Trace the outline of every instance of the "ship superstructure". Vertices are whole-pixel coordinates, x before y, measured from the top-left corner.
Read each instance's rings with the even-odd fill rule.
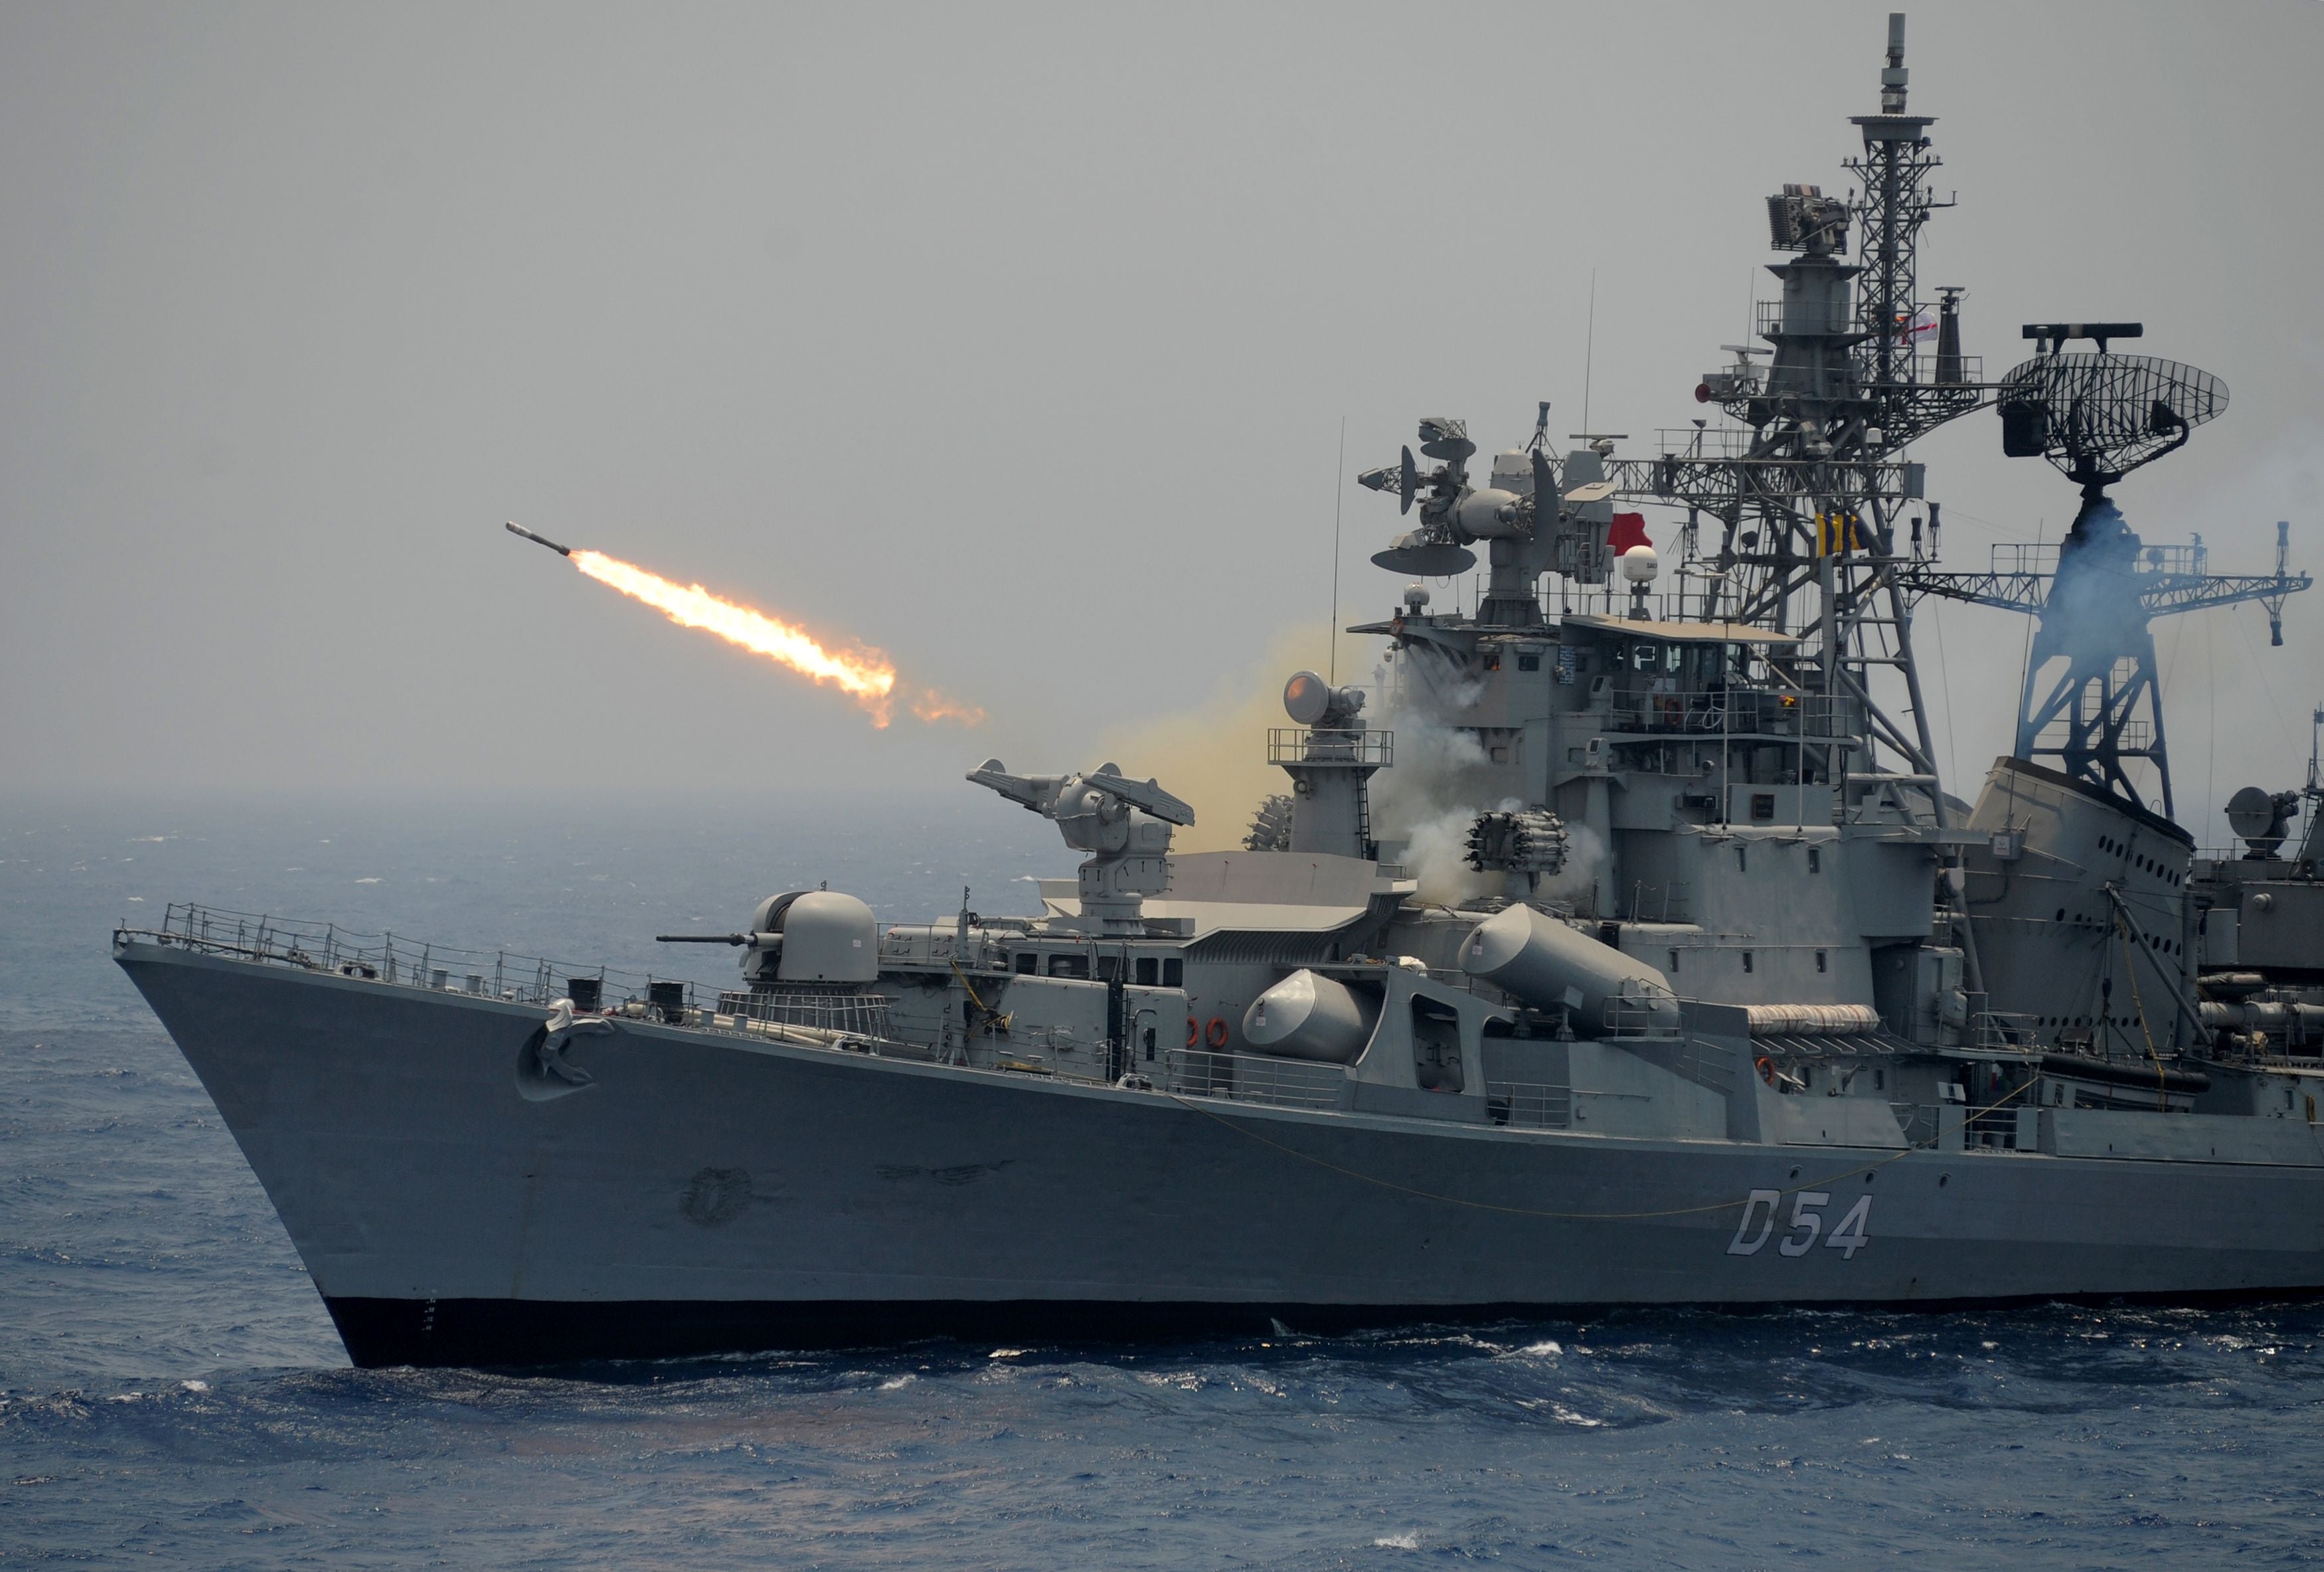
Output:
[[[1381,672],[1368,687],[1295,672],[1266,750],[1288,786],[1235,850],[1176,850],[1192,809],[1113,765],[1045,776],[988,759],[967,779],[1054,824],[1081,868],[1041,885],[1041,916],[887,923],[842,892],[770,896],[736,932],[660,938],[735,948],[742,975],[725,990],[449,952],[182,907],[115,951],[186,1052],[259,1173],[358,1362],[525,1361],[951,1333],[1116,1335],[1639,1303],[1931,1303],[2120,1294],[2180,1297],[2324,1289],[2322,915],[2313,911],[2315,836],[2280,859],[2296,796],[2247,807],[2251,858],[2207,861],[2133,772],[2168,767],[2122,699],[2153,704],[2153,674],[2122,676],[2162,599],[2282,601],[2305,578],[2224,587],[2106,531],[2104,487],[2225,408],[2213,379],[2061,352],[2089,325],[2050,325],[2033,362],[1992,383],[1962,347],[1961,291],[1922,298],[1918,244],[1938,201],[1928,116],[1909,114],[1900,16],[1845,197],[1787,185],[1768,202],[1778,299],[1697,398],[1720,411],[1632,458],[1604,433],[1553,444],[1545,404],[1529,441],[1482,461],[1464,419],[1430,417],[1396,462],[1362,476],[1410,521],[1376,561],[1401,579],[1487,570],[1473,612],[1435,609],[1422,583],[1355,633],[1380,641]],[[1910,612],[1917,596],[2009,593],[2043,615],[2068,662],[1971,808],[1944,791],[1921,701]],[[1942,423],[1997,405],[2013,449],[2066,456],[2089,505],[2082,552],[1997,591],[1938,568],[1939,507],[1908,445]],[[2105,562],[2116,650],[2092,650],[2062,596]],[[1677,521],[1665,553],[1646,543],[1644,508]]]

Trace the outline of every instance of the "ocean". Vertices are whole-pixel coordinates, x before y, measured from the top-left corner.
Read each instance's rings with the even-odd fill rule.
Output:
[[[585,1366],[543,1373],[351,1370],[270,1206],[189,1068],[107,957],[111,929],[153,920],[171,899],[325,920],[444,943],[721,977],[730,951],[656,952],[653,932],[733,929],[760,895],[827,881],[892,918],[951,912],[1033,911],[1031,877],[1071,866],[1047,824],[963,790],[939,796],[813,804],[714,801],[317,807],[310,801],[20,801],[0,805],[0,1566],[958,1567],[1851,1567],[1892,1558],[1932,1567],[2095,1567],[2324,1561],[2324,1488],[2309,1465],[2324,1410],[2324,1309],[2304,1303],[2213,1310],[2070,1307],[1933,1315],[1627,1313],[1594,1319],[1200,1341],[1137,1347],[934,1341],[901,1348]]]

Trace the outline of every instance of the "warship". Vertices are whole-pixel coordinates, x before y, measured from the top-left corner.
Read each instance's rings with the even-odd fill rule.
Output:
[[[1909,112],[1901,14],[1840,197],[1793,183],[1768,199],[1774,298],[1694,392],[1705,415],[1634,454],[1603,432],[1553,443],[1545,403],[1527,441],[1481,462],[1464,420],[1430,417],[1395,461],[1355,477],[1401,510],[1400,532],[1373,560],[1400,581],[1482,576],[1468,612],[1413,583],[1357,633],[1380,652],[1370,683],[1296,671],[1262,747],[1286,779],[1231,850],[1174,850],[1194,811],[1163,785],[1108,766],[1039,775],[988,759],[967,780],[1055,824],[1079,870],[1039,884],[1041,915],[882,923],[862,900],[824,888],[770,896],[732,933],[654,936],[740,952],[727,988],[464,952],[191,905],[114,935],[115,954],[196,1070],[269,1196],[356,1364],[525,1364],[945,1336],[1112,1338],[1667,1306],[1886,1306],[2310,1293],[2324,1288],[2324,785],[2243,791],[2228,808],[2241,846],[2205,852],[2174,817],[2151,621],[2248,600],[2274,618],[2308,582],[2280,549],[2273,574],[2215,575],[2204,547],[2145,545],[2108,491],[2226,410],[2225,386],[2188,365],[2122,353],[2138,323],[2028,324],[2029,357],[1995,378],[1963,347],[1963,290],[1919,286],[1919,245],[1939,200],[1929,116]],[[1933,595],[2035,617],[2015,744],[1967,803],[1941,780],[1913,637],[1914,607]],[[2044,459],[2082,490],[2073,530],[2051,549],[2007,548],[1979,573],[1941,565],[1941,508],[1911,446],[1943,424],[1990,410],[2007,453]]]

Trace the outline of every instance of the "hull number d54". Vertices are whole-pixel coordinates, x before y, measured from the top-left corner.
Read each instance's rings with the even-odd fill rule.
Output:
[[[1789,1221],[1776,1246],[1781,1255],[1795,1258],[1806,1255],[1821,1239],[1825,1247],[1840,1250],[1846,1260],[1869,1243],[1868,1231],[1873,1197],[1865,1194],[1826,1231],[1824,1210],[1832,1203],[1829,1192],[1803,1191],[1794,1194]],[[1775,1237],[1784,1193],[1775,1189],[1756,1189],[1750,1192],[1728,1254],[1747,1256],[1757,1254]]]

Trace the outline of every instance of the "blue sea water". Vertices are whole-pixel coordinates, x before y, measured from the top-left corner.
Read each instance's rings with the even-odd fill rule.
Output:
[[[109,929],[189,898],[456,943],[718,976],[730,953],[656,954],[652,932],[733,927],[759,895],[826,879],[897,918],[955,911],[964,883],[982,911],[1031,911],[1029,875],[1067,866],[1044,824],[980,800],[784,806],[736,802],[403,808],[254,802],[21,802],[0,807],[0,1566],[1285,1567],[1863,1566],[2073,1567],[2300,1564],[2324,1559],[2318,1430],[2324,1419],[2324,1310],[2298,1304],[2217,1311],[2068,1308],[1950,1315],[1627,1313],[1592,1320],[1209,1341],[1129,1349],[940,1342],[876,1351],[591,1366],[545,1373],[350,1370],[272,1209],[187,1066],[106,957]]]

